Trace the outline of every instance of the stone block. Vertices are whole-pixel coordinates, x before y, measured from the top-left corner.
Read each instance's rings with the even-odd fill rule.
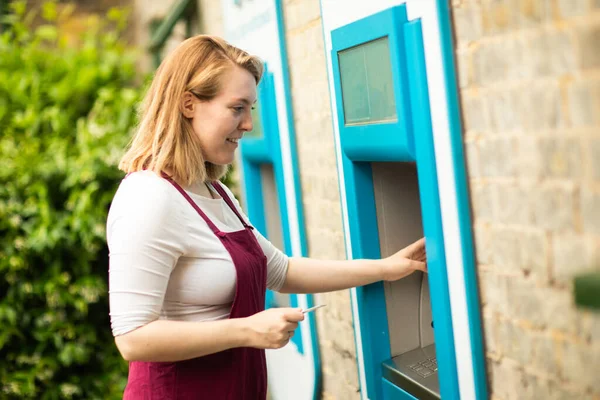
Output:
[[[600,346],[592,346],[569,341],[563,341],[559,349],[561,358],[564,365],[562,372],[565,379],[579,387],[583,390],[590,389],[595,393],[600,393],[600,381],[598,378],[597,369],[592,366],[600,366]]]
[[[551,2],[546,0],[521,0],[516,2],[515,6],[517,7],[517,20],[519,28],[532,28],[540,25],[551,18],[552,15],[551,10]]]
[[[524,328],[508,320],[502,320],[497,327],[497,335],[498,349],[501,354],[515,361],[520,365],[528,365],[534,360],[534,344],[537,339],[532,331]]]
[[[531,198],[533,203],[533,223],[535,227],[552,230],[561,231],[574,231],[577,225],[576,204],[576,190],[572,187],[557,187],[546,185],[544,186],[532,188]]]
[[[455,27],[456,37],[458,46],[462,46],[470,42],[475,41],[481,38],[483,34],[482,23],[482,10],[481,5],[474,3],[470,3],[452,9],[453,26]]]
[[[492,238],[490,243],[492,255],[492,264],[504,272],[511,272],[515,273],[520,270],[521,250],[519,239],[518,232],[512,229],[500,228],[492,228]]]
[[[476,254],[476,260],[477,264],[485,264],[483,265],[491,264],[492,260],[491,256],[492,252],[490,251],[491,247],[490,243],[492,238],[490,231],[485,225],[481,224],[476,224],[474,230],[475,241],[474,245]]]
[[[474,80],[478,85],[485,86],[506,80],[508,68],[509,70],[510,61],[506,56],[506,51],[503,42],[491,41],[487,41],[478,44],[473,53]]]
[[[530,368],[538,372],[542,372],[546,375],[549,375],[558,378],[560,374],[562,366],[562,361],[558,352],[557,351],[557,342],[552,336],[546,333],[537,335],[534,340],[535,354],[530,366]]]
[[[549,58],[549,65],[551,76],[559,76],[576,71],[578,67],[577,62],[577,49],[575,37],[571,31],[563,29],[557,29],[549,32],[547,36],[547,44],[546,48]]]
[[[600,67],[600,53],[598,50],[598,43],[600,43],[600,24],[595,24],[593,25],[580,25],[577,29],[576,34],[579,41],[581,58],[580,60],[582,69],[590,69]]]
[[[590,171],[590,176],[595,180],[600,182],[600,139],[596,138],[591,140],[585,145]]]
[[[340,254],[338,250],[339,246],[335,243],[341,240],[343,244],[343,238],[336,235],[337,231],[327,228],[318,228],[330,222],[327,217],[327,216],[320,213],[313,213],[312,207],[307,207],[306,211],[308,231],[307,240],[308,238],[309,255],[314,258],[323,259],[344,259],[344,253]]]
[[[516,18],[516,10],[512,0],[495,0],[493,1],[484,1],[482,4],[483,11],[482,16],[482,30],[485,35],[498,35],[509,31],[515,26]]]
[[[534,206],[530,201],[529,194],[530,188],[512,184],[500,184],[496,186],[495,197],[495,208],[496,212],[495,217],[496,221],[506,224],[526,226],[532,222],[533,216],[532,207]]]
[[[544,175],[549,178],[564,178],[576,180],[582,177],[583,172],[581,162],[582,158],[581,143],[581,138],[576,138],[547,137],[540,139],[539,150],[541,154],[542,164],[544,167]]]
[[[521,257],[520,264],[523,269],[532,273],[535,279],[541,282],[547,282],[549,279],[549,241],[546,233],[542,231],[528,231],[520,234],[519,237],[520,251]]]
[[[541,399],[548,400],[563,400],[567,399],[572,400],[589,400],[589,397],[582,391],[574,391],[561,387],[562,382],[557,379],[549,379],[545,376],[544,378],[524,372],[521,378],[524,390],[520,394],[519,400],[537,400]]]
[[[517,160],[516,162],[519,168],[519,177],[521,178],[538,180],[543,176],[543,172],[546,167],[540,152],[540,136],[532,136],[522,135],[515,139]]]
[[[468,179],[475,179],[480,177],[479,156],[478,151],[477,144],[475,140],[470,140],[464,142],[465,149],[465,153],[467,172]]]
[[[541,376],[537,371],[531,371],[531,366],[524,370],[523,366],[517,365],[511,360],[506,360],[499,362],[491,362],[489,370],[494,373],[491,386],[491,399],[514,400],[538,400],[542,399],[547,400],[590,400],[591,398],[585,391],[573,386],[565,387],[565,383],[556,377]]]
[[[574,34],[566,29],[545,28],[534,32],[536,33],[521,36],[516,39],[517,52],[520,62],[514,63],[512,67],[522,71],[519,75],[523,78],[536,79],[543,77],[558,76],[574,71],[577,67],[577,48]]]
[[[581,208],[583,227],[584,232],[596,234],[600,234],[600,191],[594,191],[585,187],[581,195]]]
[[[526,64],[529,60],[528,56],[531,54],[525,52],[530,36],[518,35],[507,35],[502,38],[503,51],[506,58],[512,60],[512,62],[506,64],[506,81],[517,81],[527,79],[531,77],[530,69],[532,68]]]
[[[285,23],[286,29],[289,35],[293,30],[301,29],[321,18],[320,9],[320,2],[317,0],[305,0],[301,1],[289,1],[285,2],[283,10],[284,10]]]
[[[556,281],[564,285],[570,285],[575,275],[591,270],[593,261],[593,242],[583,235],[569,234],[562,234],[564,235],[555,234],[552,239],[553,257],[553,276]]]
[[[539,84],[531,85],[521,90],[515,98],[516,102],[516,106],[519,111],[520,128],[529,131],[537,132],[545,130],[553,130],[567,126],[566,116],[561,105],[562,98],[559,85],[554,83]]]
[[[479,140],[480,161],[481,173],[483,177],[510,177],[514,176],[516,171],[514,153],[515,155],[515,147],[512,138],[499,138],[489,139]]]
[[[197,0],[200,20],[200,29],[202,33],[207,33],[222,36],[224,35],[223,13],[222,6],[220,3],[210,0]]]
[[[471,196],[473,213],[475,222],[491,222],[493,219],[494,211],[492,200],[493,199],[492,194],[493,187],[490,185],[473,185],[471,189]]]
[[[578,337],[583,341],[592,345],[596,346],[600,346],[600,314],[594,310],[590,309],[578,309],[577,312],[579,319],[579,333]],[[600,269],[599,265],[597,269]]]
[[[522,371],[515,363],[507,360],[500,362],[491,364],[490,369],[493,375],[493,379],[491,383],[491,391],[494,397],[503,400],[518,400],[521,392],[520,378]]]
[[[597,115],[593,102],[593,88],[587,80],[575,80],[567,89],[567,99],[571,124],[574,128],[589,127],[594,126],[600,119]]]
[[[551,329],[561,331],[572,334],[577,334],[580,325],[578,321],[578,316],[570,292],[566,290],[562,290],[537,284],[529,280],[524,280],[521,278],[513,277],[507,281],[507,290],[510,294],[507,298],[506,313],[512,317],[521,321],[526,322],[538,329]]]
[[[523,92],[512,90],[496,90],[490,92],[486,98],[489,111],[489,122],[490,130],[495,133],[502,133],[511,132],[523,126],[523,113],[520,107],[523,100]]]
[[[501,275],[491,271],[484,271],[480,270],[479,273],[478,278],[481,295],[481,301],[485,308],[487,308],[489,312],[497,312],[505,316],[508,315],[509,306],[508,301],[509,294],[508,289],[508,281],[514,278]]]
[[[490,129],[489,120],[489,111],[487,98],[483,96],[475,96],[465,95],[462,104],[462,110],[464,117],[464,128],[466,132],[484,133],[488,133]]]
[[[589,334],[589,338],[592,343],[596,346],[600,346],[600,313],[594,312],[588,312],[587,314],[590,322],[589,327],[587,331]]]
[[[496,353],[501,350],[498,346],[498,338],[497,329],[500,325],[497,319],[489,315],[484,315],[482,320],[484,333],[485,349],[486,353]]]
[[[472,52],[470,49],[460,49],[460,48],[456,50],[456,67],[458,74],[458,83],[459,89],[464,89],[470,86],[473,82]]]
[[[559,0],[557,5],[559,16],[563,18],[568,18],[582,16],[586,14],[589,10],[589,0]]]

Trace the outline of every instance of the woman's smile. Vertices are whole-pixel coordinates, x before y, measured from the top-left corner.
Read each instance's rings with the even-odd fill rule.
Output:
[[[230,138],[226,139],[226,142],[235,148],[239,147],[238,146],[238,141],[242,138]]]

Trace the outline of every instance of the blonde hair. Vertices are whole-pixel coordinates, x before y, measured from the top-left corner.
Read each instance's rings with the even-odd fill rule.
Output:
[[[139,110],[139,123],[135,134],[127,151],[119,163],[119,169],[128,173],[146,169],[151,170],[158,174],[168,170],[176,181],[189,185],[198,181],[210,181],[222,178],[228,170],[228,166],[212,164],[204,159],[198,138],[194,132],[190,120],[183,115],[182,102],[184,93],[189,91],[202,101],[208,101],[214,98],[221,90],[223,75],[234,66],[241,67],[251,73],[258,84],[262,76],[263,66],[261,60],[215,36],[197,35],[184,41],[163,61],[157,70]]]

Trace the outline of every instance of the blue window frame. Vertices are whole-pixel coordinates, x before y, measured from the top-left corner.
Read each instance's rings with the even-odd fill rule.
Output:
[[[354,258],[377,258],[381,257],[370,162],[387,161],[416,162],[417,166],[423,226],[427,244],[432,311],[435,322],[434,334],[441,396],[446,399],[458,399],[459,395],[454,344],[439,195],[428,98],[423,46],[419,21],[408,23],[405,5],[400,5],[332,31],[332,62],[347,203],[352,252]],[[346,124],[342,79],[340,71],[340,53],[382,38],[387,38],[389,46],[392,80],[397,119],[365,124]],[[382,363],[392,357],[390,343],[384,287],[381,282],[357,288],[358,326],[363,354],[368,398],[373,400],[397,398],[389,387],[382,384],[382,369]]]

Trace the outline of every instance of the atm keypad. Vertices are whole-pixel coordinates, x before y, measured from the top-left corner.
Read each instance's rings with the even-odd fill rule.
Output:
[[[438,371],[437,361],[435,357],[430,358],[426,359],[417,363],[408,366],[413,370],[423,377],[427,377],[433,374]]]

